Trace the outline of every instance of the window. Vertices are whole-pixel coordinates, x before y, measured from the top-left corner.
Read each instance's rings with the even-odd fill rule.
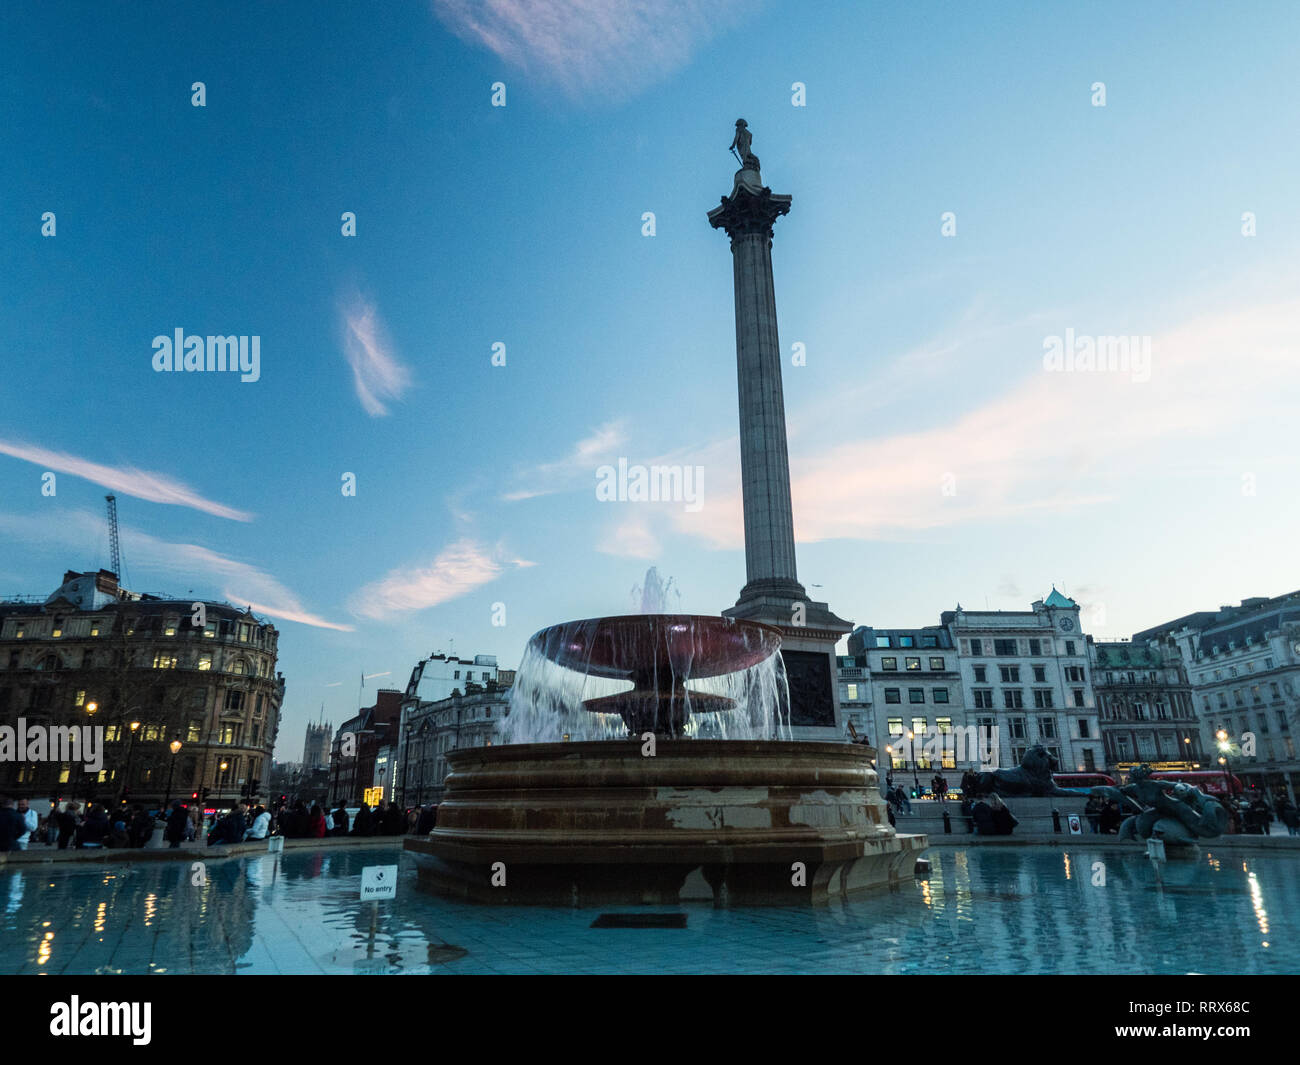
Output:
[[[168,637],[175,636],[177,623],[175,620],[169,619],[168,620],[164,628],[163,635]]]
[[[1002,683],[1018,683],[1020,680],[1020,672],[1018,666],[999,666],[999,672]]]
[[[931,656],[929,659],[929,670],[941,672],[945,670],[945,661],[943,657],[939,656]]]
[[[973,689],[974,703],[976,709],[993,709],[993,693],[992,689]]]
[[[1255,703],[1261,703],[1263,700],[1260,685],[1255,685],[1251,687],[1252,697],[1252,701]]]
[[[236,675],[246,675],[248,671],[247,661],[241,659],[237,659],[231,664],[230,672]]]
[[[949,692],[947,688],[934,688],[932,691],[932,698],[934,703],[941,704],[947,704],[949,701]]]
[[[986,673],[987,667],[983,665],[977,665],[973,667],[974,680],[978,683],[986,683]]]
[[[86,692],[84,689],[80,689],[75,692],[74,706],[79,707],[83,707],[85,703]]]
[[[1084,689],[1080,688],[1076,688],[1072,690],[1073,700],[1073,706],[1081,708],[1085,706],[1085,696]]]
[[[460,670],[455,670],[454,673],[453,679],[460,679]]]
[[[93,637],[98,637],[100,634],[100,624],[97,620],[91,623],[90,634]]]
[[[858,685],[854,683],[847,684],[847,701],[857,701],[858,697]]]
[[[1027,736],[1027,725],[1025,717],[1011,717],[1008,722],[1009,732],[1012,739],[1025,739]]]
[[[889,657],[882,657],[881,662],[881,667],[882,671],[897,671],[897,658],[892,656]]]
[[[1041,665],[1035,665],[1032,667],[1034,683],[1046,683],[1045,666]]]
[[[1056,738],[1056,722],[1054,718],[1050,717],[1040,717],[1038,722],[1040,738],[1045,739],[1043,740]]]
[[[886,704],[896,704],[901,703],[901,694],[899,688],[886,688],[884,692]]]
[[[915,646],[914,637],[909,635],[903,635],[899,637],[899,646],[905,648],[910,648]]]
[[[199,671],[210,671],[212,664],[212,656],[209,654],[204,654],[199,657],[198,665],[197,667]]]
[[[920,670],[921,666],[921,659],[918,657],[907,657],[905,660],[905,666],[907,670]]]
[[[1087,719],[1080,718],[1078,721],[1079,737],[1082,739],[1088,739],[1092,738],[1090,734],[1090,726]]]
[[[1218,696],[1218,706],[1221,708],[1227,708],[1227,698],[1225,693],[1219,691]]]
[[[1076,654],[1075,645],[1075,641],[1071,640],[1065,640],[1065,654],[1068,656],[1073,656]]]
[[[155,654],[153,661],[153,668],[158,669],[176,669],[178,661],[175,655],[163,652],[159,652]]]
[[[241,691],[232,689],[227,689],[225,698],[224,709],[230,711],[242,711],[244,704],[244,699],[245,693]]]
[[[982,641],[979,639],[970,639],[971,654],[977,656],[982,656]]]
[[[927,648],[934,648],[938,646],[938,641],[937,636],[930,634],[922,634],[922,647]]]
[[[888,648],[891,646],[890,639],[888,636],[877,635],[876,638],[876,648]]]
[[[200,738],[201,722],[194,720],[190,720],[187,725],[186,738],[186,743],[196,743],[200,742]]]
[[[921,688],[909,688],[909,703],[914,704],[921,704],[925,702],[925,689]]]
[[[998,656],[1013,656],[1017,654],[1017,641],[1013,639],[994,639],[994,654]]]
[[[1019,709],[1023,707],[1023,692],[1019,689],[1004,689],[1003,693],[1004,699],[1004,706],[1008,709]]]
[[[1274,661],[1272,657],[1266,657],[1264,661],[1264,670],[1270,670],[1274,668]]]
[[[1031,655],[1036,656],[1042,654],[1041,645],[1041,640],[1032,638],[1029,641],[1029,651]]]
[[[53,626],[51,634],[52,638],[61,638],[63,634],[64,622],[62,617],[56,617],[53,623]]]
[[[1082,667],[1078,666],[1068,666],[1064,668],[1067,682],[1080,683],[1084,681],[1084,672]],[[1129,682],[1133,684],[1133,679],[1130,674]]]
[[[246,623],[241,623],[239,626],[239,638],[240,642],[249,642],[252,629],[251,625]]]
[[[1035,689],[1033,693],[1035,709],[1053,708],[1053,694],[1051,689]]]

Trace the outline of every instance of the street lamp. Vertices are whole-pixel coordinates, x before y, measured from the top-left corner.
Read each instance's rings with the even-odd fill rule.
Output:
[[[166,788],[166,797],[163,806],[165,812],[170,803],[170,795],[172,786],[173,774],[177,755],[183,746],[180,740],[173,740],[170,744],[170,749],[173,756],[169,764],[169,770]]]
[[[907,735],[911,748],[912,762],[914,771],[915,793],[915,798],[921,799],[920,791],[919,776],[917,771],[918,765],[914,743],[914,734],[910,729],[907,733]]]
[[[124,796],[129,786],[131,761],[134,752],[136,736],[140,727],[140,723],[137,719],[129,723],[130,733],[122,783],[119,792],[119,800],[124,802]]]

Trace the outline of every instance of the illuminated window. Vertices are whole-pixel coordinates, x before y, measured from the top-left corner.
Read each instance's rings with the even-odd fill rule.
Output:
[[[77,690],[74,703],[75,706],[80,707],[84,706],[85,702],[86,691],[84,690]]]
[[[847,699],[850,701],[856,701],[858,698],[858,685],[852,683],[847,685]]]
[[[237,675],[245,675],[247,672],[247,663],[241,659],[237,659],[232,665],[230,671]]]
[[[153,661],[153,668],[160,669],[173,669],[177,668],[178,661],[176,656],[163,652],[159,652],[155,654]]]
[[[212,666],[212,657],[210,654],[200,655],[198,666],[198,671],[210,671]]]

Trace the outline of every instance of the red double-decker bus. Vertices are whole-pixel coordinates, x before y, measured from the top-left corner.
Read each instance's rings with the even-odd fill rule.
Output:
[[[1053,779],[1058,786],[1065,788],[1083,788],[1101,786],[1116,786],[1116,781],[1110,776],[1099,773],[1067,773],[1065,774],[1054,774]]]
[[[1151,774],[1153,779],[1166,780],[1191,784],[1211,795],[1222,797],[1229,794],[1234,797],[1241,795],[1244,789],[1242,781],[1234,775],[1219,771],[1174,771],[1156,771]]]

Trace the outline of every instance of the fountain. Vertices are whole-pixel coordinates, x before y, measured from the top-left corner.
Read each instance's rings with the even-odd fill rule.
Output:
[[[671,904],[694,900],[726,905],[816,902],[909,879],[926,838],[897,835],[887,821],[869,748],[839,743],[780,740],[788,706],[779,654],[780,633],[766,625],[724,617],[648,614],[588,619],[549,627],[534,635],[520,666],[500,745],[452,752],[437,826],[427,839],[407,839],[424,884],[439,891],[486,902],[557,904]]]

